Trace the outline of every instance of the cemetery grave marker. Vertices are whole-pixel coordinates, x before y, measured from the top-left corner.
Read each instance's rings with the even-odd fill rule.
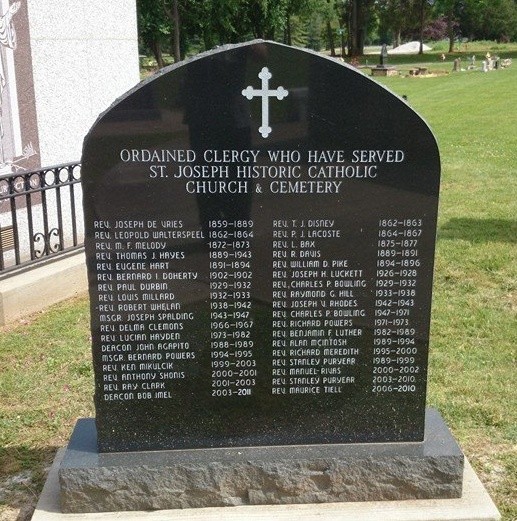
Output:
[[[129,92],[101,116],[85,140],[82,170],[95,374],[96,425],[86,419],[77,428],[70,446],[97,456],[79,465],[91,484],[115,475],[131,489],[131,498],[108,497],[88,502],[73,491],[78,463],[72,454],[62,465],[61,478],[65,509],[77,511],[268,503],[439,497],[457,497],[461,492],[463,456],[436,412],[425,410],[428,343],[440,165],[436,142],[429,128],[407,104],[354,69],[313,53],[261,40],[216,50],[164,71]],[[182,474],[190,463],[209,470],[213,479],[230,481],[236,487],[228,498],[223,491],[201,494],[207,483],[189,483],[191,495],[167,496],[165,483]],[[134,490],[147,490],[148,468],[158,469],[164,483],[148,497]],[[307,486],[308,475],[317,467],[327,475],[328,487]],[[266,491],[260,473],[277,475],[277,490]],[[161,451],[133,455],[127,451]],[[359,480],[351,469],[365,474]]]

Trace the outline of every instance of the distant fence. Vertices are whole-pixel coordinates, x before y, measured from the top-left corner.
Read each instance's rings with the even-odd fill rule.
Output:
[[[84,231],[82,210],[81,165],[76,162],[46,168],[35,171],[15,173],[0,177],[0,275],[13,270],[30,265],[56,255],[82,247],[84,242]]]

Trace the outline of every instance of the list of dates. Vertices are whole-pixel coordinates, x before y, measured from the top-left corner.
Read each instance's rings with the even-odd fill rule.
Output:
[[[272,219],[259,231],[255,220],[210,220],[204,228],[187,227],[182,220],[94,220],[94,308],[97,313],[102,387],[101,400],[108,402],[174,400],[176,386],[190,382],[200,372],[199,364],[211,365],[202,369],[210,395],[216,400],[251,397],[264,388],[271,397],[348,395],[358,386],[372,396],[417,393],[423,372],[418,314],[423,257],[421,241],[426,222],[419,218],[400,219],[384,216],[368,234],[369,254],[359,257],[348,247],[357,231],[332,219]],[[268,256],[267,295],[255,298],[257,284],[263,288],[264,257],[255,245],[258,237]],[[193,309],[189,304],[190,287],[195,284],[206,289],[202,306]],[[204,352],[209,354],[201,359],[191,331],[206,327]],[[204,265],[191,261],[191,245],[200,245]],[[264,300],[268,308],[266,334],[257,324],[264,321]]]
[[[251,247],[254,233],[252,220],[235,221],[215,220],[209,222],[210,294],[210,343],[211,353],[212,397],[250,396],[257,382],[257,361],[254,355],[255,345],[253,332],[254,328],[252,292],[253,286],[253,257]]]

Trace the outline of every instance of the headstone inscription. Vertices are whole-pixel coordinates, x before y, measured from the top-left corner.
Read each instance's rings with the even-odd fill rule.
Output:
[[[214,51],[160,73],[127,94],[101,116],[85,140],[82,165],[95,382],[96,428],[99,458],[112,463],[113,452],[181,449],[308,445],[332,447],[336,444],[399,442],[409,451],[404,457],[422,456],[430,428],[425,409],[429,325],[440,164],[436,141],[426,124],[406,103],[354,69],[313,53],[259,40]],[[384,494],[384,498],[454,496],[461,492],[462,455],[454,446],[452,467],[447,459],[447,479],[432,491]],[[322,501],[352,499],[341,491],[326,496],[287,492],[248,497],[248,503]],[[360,499],[381,499],[361,486]],[[155,501],[150,508],[166,508]]]
[[[269,44],[256,44],[214,54],[179,67],[143,85],[104,114],[85,141],[83,168],[96,387],[97,426],[101,451],[336,442],[419,441],[423,440],[428,333],[440,162],[435,141],[427,126],[405,103],[358,73],[311,54]],[[155,101],[147,120],[139,116],[142,99]]]

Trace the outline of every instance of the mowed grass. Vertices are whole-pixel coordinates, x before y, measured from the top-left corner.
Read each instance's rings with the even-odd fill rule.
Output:
[[[396,93],[407,95],[409,104],[425,118],[436,135],[442,155],[442,181],[436,264],[430,357],[428,402],[441,412],[507,521],[517,519],[517,445],[516,384],[517,238],[516,215],[517,154],[515,108],[517,104],[517,62],[512,68],[486,73],[474,71],[429,78],[387,78],[382,81]],[[59,305],[23,323],[9,327],[0,333],[0,519],[15,519],[20,509],[28,511],[35,502],[42,486],[45,467],[50,463],[56,447],[65,445],[77,418],[94,415],[92,402],[93,384],[89,338],[88,303],[86,297]]]
[[[20,520],[30,519],[31,508],[35,505],[44,481],[45,469],[51,462],[57,448],[66,445],[78,417],[93,416],[93,371],[91,361],[88,300],[85,296],[80,299],[69,301],[0,331],[0,520]]]
[[[396,93],[407,96],[409,104],[426,119],[437,138],[442,158],[442,175],[431,336],[428,403],[441,411],[469,459],[484,481],[506,520],[517,520],[517,376],[517,287],[517,88],[517,66],[485,73],[473,71],[432,78],[414,78],[394,77],[383,79],[383,83]]]

